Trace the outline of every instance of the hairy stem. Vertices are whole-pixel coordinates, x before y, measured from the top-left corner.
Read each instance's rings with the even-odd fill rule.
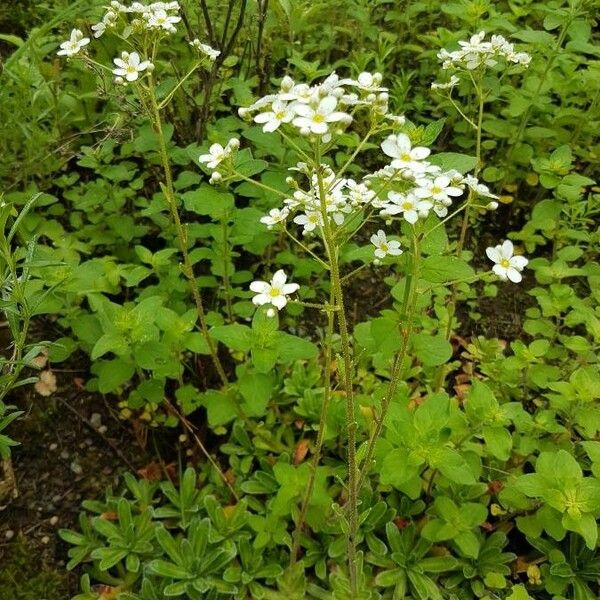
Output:
[[[353,365],[340,271],[338,251],[326,204],[326,191],[324,186],[320,163],[320,153],[317,149],[317,176],[322,217],[324,242],[330,266],[330,279],[337,312],[338,328],[341,340],[344,368],[344,382],[346,406],[346,418],[348,466],[348,566],[352,599],[357,597],[357,555],[358,513],[356,447],[356,425],[353,386]]]
[[[151,116],[158,138],[159,150],[165,181],[161,186],[167,202],[183,259],[182,270],[188,281],[197,312],[201,330],[207,342],[211,357],[216,370],[224,386],[228,386],[229,382],[222,364],[219,358],[216,345],[209,334],[205,310],[188,251],[188,243],[187,232],[181,221],[173,185],[173,179],[162,125],[162,121],[152,78],[148,87],[151,110]]]
[[[290,560],[291,566],[297,562],[300,545],[300,541],[310,501],[313,493],[317,470],[321,458],[327,417],[329,409],[331,397],[332,349],[332,341],[334,329],[334,310],[327,310],[327,325],[323,357],[324,363],[324,394],[320,417],[317,439],[310,467],[310,473],[308,482],[302,504],[299,518],[293,536],[293,545]],[[334,304],[335,300],[332,289],[330,295],[330,307]]]

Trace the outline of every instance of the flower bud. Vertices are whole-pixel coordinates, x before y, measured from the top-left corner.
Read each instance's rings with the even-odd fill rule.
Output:
[[[497,210],[498,206],[499,206],[498,202],[492,201],[488,203],[488,204],[486,207],[487,210],[493,211]]]

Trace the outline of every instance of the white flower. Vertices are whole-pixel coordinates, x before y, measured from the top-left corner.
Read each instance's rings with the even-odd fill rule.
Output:
[[[381,213],[383,215],[390,215],[401,214],[408,223],[413,224],[420,218],[426,218],[433,206],[432,201],[421,199],[412,194],[404,194],[396,192],[390,192],[388,195],[389,203],[385,204]]]
[[[405,124],[406,122],[406,117],[403,115],[396,115],[388,114],[384,116],[386,119],[391,121],[394,125],[396,125],[400,126]]]
[[[105,33],[106,29],[106,25],[103,21],[91,26],[92,31],[94,31],[94,36],[95,38],[99,38]]]
[[[257,294],[251,301],[257,305],[271,304],[280,310],[287,304],[288,300],[287,296],[295,292],[299,289],[299,285],[294,283],[286,284],[287,276],[283,270],[278,270],[274,275],[270,283],[263,281],[255,281],[250,284],[250,290]]]
[[[270,210],[268,215],[264,216],[259,221],[264,224],[269,228],[271,228],[275,225],[286,220],[289,215],[289,211],[286,207],[282,209],[274,208]]]
[[[337,104],[337,99],[332,96],[327,96],[320,100],[317,106],[306,104],[299,104],[295,107],[295,111],[298,116],[293,120],[293,124],[300,128],[302,134],[306,134],[313,133],[318,135],[322,135],[328,133],[328,123],[343,121],[347,122],[352,117],[345,113],[335,111]]]
[[[395,256],[402,254],[402,250],[400,248],[400,242],[392,240],[388,242],[385,232],[380,229],[377,233],[371,236],[370,241],[375,247],[374,254],[376,258],[383,259],[388,255]]]
[[[217,143],[211,145],[207,154],[204,154],[199,157],[199,163],[206,163],[207,167],[211,169],[216,169],[222,161],[229,157],[238,149],[240,144],[238,138],[233,138],[228,141],[225,147]]]
[[[150,61],[141,61],[138,53],[136,52],[129,53],[125,51],[122,53],[120,58],[115,58],[113,61],[117,68],[113,69],[113,74],[117,77],[122,77],[129,82],[137,81],[140,73],[146,70],[151,69],[153,65]]]
[[[446,175],[440,175],[432,179],[417,179],[417,188],[413,192],[418,198],[431,198],[437,202],[451,204],[450,196],[458,196],[462,195],[462,189],[452,186],[450,177]]]
[[[394,159],[391,164],[392,167],[398,169],[420,170],[423,167],[418,163],[430,155],[430,150],[425,147],[417,147],[413,148],[409,137],[402,133],[397,135],[390,135],[381,145],[383,152],[388,156]]]
[[[271,106],[271,111],[264,112],[260,113],[253,118],[255,122],[263,124],[263,132],[272,132],[279,128],[282,123],[288,123],[292,121],[295,115],[295,113],[291,106],[279,100],[275,100]]]
[[[323,226],[323,219],[321,213],[313,211],[308,211],[304,214],[297,215],[294,219],[294,223],[298,224],[303,226],[303,234],[305,235],[310,232],[314,231],[317,226]]]
[[[460,80],[456,75],[452,75],[449,81],[444,83],[434,82],[431,85],[431,89],[435,89],[442,90],[451,89],[458,84]]]
[[[90,43],[90,38],[84,36],[83,32],[78,29],[73,29],[70,36],[70,39],[60,44],[60,50],[56,53],[60,56],[72,57],[78,54],[82,48]]]
[[[485,33],[481,32],[474,35],[467,41],[458,41],[460,49],[450,52],[444,48],[438,53],[438,57],[442,62],[442,69],[460,69],[473,70],[483,67],[492,67],[498,64],[498,58],[502,58],[507,61],[527,67],[531,59],[530,55],[524,52],[515,52],[513,45],[500,35],[493,35],[490,42],[483,41]]]
[[[522,256],[515,256],[513,244],[510,240],[506,240],[500,245],[493,247],[487,247],[486,252],[489,259],[496,263],[491,270],[502,280],[509,280],[518,284],[522,279],[521,272],[528,263],[528,259]]]
[[[477,178],[471,175],[467,175],[462,179],[462,183],[466,185],[480,196],[482,196],[494,199],[498,199],[498,196],[491,193],[489,189],[485,184],[481,184]]]
[[[222,53],[218,50],[217,50],[206,44],[201,43],[199,39],[195,39],[190,42],[190,45],[196,49],[203,54],[205,54],[210,60],[214,62],[218,57]]]
[[[343,85],[349,85],[357,87],[361,90],[367,92],[384,92],[388,89],[384,87],[380,87],[383,77],[380,73],[361,72],[358,77],[357,80],[345,79],[340,82]]]
[[[174,15],[169,15],[165,9],[161,8],[156,8],[144,14],[148,28],[153,29],[162,29],[169,32],[174,33],[176,30],[175,24],[181,22],[181,17]]]

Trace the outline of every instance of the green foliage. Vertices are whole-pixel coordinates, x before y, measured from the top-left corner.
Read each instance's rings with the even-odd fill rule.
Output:
[[[155,70],[128,87],[116,87],[106,66],[123,50],[122,40],[108,32],[89,54],[63,62],[54,57],[59,37],[51,30],[69,23],[85,31],[105,13],[101,3],[45,3],[35,15],[24,4],[1,41],[11,47],[0,85],[4,201],[0,207],[0,310],[10,332],[9,352],[0,354],[0,457],[7,458],[14,442],[5,431],[22,412],[2,402],[15,385],[35,381],[27,376],[41,345],[29,343],[29,321],[51,319],[60,339],[48,345],[52,364],[68,361],[76,353],[90,359],[86,390],[106,397],[122,415],[157,428],[198,425],[209,461],[185,470],[178,481],[150,482],[126,476],[124,492],[85,502],[77,531],[60,532],[69,546],[69,568],[82,568],[80,600],[101,598],[97,582],[120,600],[158,600],[166,597],[288,599],[589,599],[597,597],[600,562],[597,521],[600,516],[600,291],[597,171],[599,118],[598,39],[591,2],[516,2],[262,1],[181,2],[186,20],[160,49],[134,27],[124,35],[153,55]],[[357,181],[383,166],[379,145],[388,132],[407,134],[414,146],[434,147],[431,164],[463,176],[472,172],[500,198],[496,221],[479,218],[490,208],[488,191],[469,191],[462,225],[440,213],[412,223],[389,214],[390,239],[401,243],[403,254],[385,256],[372,276],[373,248],[365,240],[377,231],[378,208],[353,209],[321,236],[286,236],[279,224],[269,230],[260,219],[314,177],[297,164],[318,151],[319,161]],[[367,70],[384,72],[390,107],[407,115],[393,123],[356,111],[353,124],[329,146],[303,136],[287,139],[236,113],[273,89],[285,74],[312,85],[335,70],[345,79]],[[454,88],[430,90],[440,71],[436,53],[481,30],[500,33],[533,58],[527,71],[505,62],[463,72]],[[483,249],[511,226],[510,237],[531,259],[521,288],[508,288],[492,279]],[[281,266],[301,288],[283,312],[253,304],[249,283],[270,277]],[[216,169],[197,164],[199,156],[235,137],[242,146]],[[200,25],[202,40],[222,51],[214,64],[193,54],[186,38]],[[400,179],[383,184],[401,195],[414,184]],[[362,487],[354,500],[348,475],[355,467]],[[507,310],[523,327],[505,331]],[[20,22],[31,19],[36,27],[26,37]]]

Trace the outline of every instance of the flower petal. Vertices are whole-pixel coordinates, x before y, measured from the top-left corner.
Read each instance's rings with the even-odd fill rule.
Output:
[[[261,294],[265,294],[269,292],[271,288],[270,284],[266,282],[262,281],[254,281],[249,285],[250,290],[256,293]]]
[[[520,272],[514,268],[513,267],[509,267],[506,271],[508,279],[514,283],[518,283],[522,281],[522,276]]]
[[[274,287],[280,288],[285,285],[287,278],[287,277],[283,269],[279,269],[273,276],[271,284],[273,288]]]
[[[502,257],[500,252],[499,247],[488,247],[486,250],[486,254],[490,260],[491,260],[495,263],[499,263],[502,259]]]

